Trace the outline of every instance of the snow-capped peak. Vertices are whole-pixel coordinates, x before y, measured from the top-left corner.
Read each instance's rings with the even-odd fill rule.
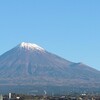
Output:
[[[30,43],[22,42],[20,45],[21,48],[25,48],[29,50],[32,49],[32,50],[36,50],[45,51],[43,48],[35,44]]]

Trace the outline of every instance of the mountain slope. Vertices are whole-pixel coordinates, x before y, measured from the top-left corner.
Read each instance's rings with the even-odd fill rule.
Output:
[[[99,87],[100,89],[100,71],[98,71],[84,64],[80,63],[75,63],[64,59],[58,56],[47,51],[41,47],[35,44],[28,43],[24,43],[24,42],[14,48],[0,56],[0,85],[30,85],[53,86],[71,86],[90,87]]]

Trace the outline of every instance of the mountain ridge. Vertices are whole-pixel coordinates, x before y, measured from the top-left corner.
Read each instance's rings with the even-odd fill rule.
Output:
[[[79,87],[92,87],[90,88],[96,87],[100,88],[100,71],[97,70],[86,65],[82,63],[75,63],[67,60],[63,58],[49,52],[44,49],[40,49],[43,48],[39,46],[35,44],[36,45],[31,44],[27,43],[22,44],[25,46],[21,47],[20,46],[22,43],[21,44],[8,51],[2,55],[0,57],[0,85],[23,85],[38,86],[36,85],[43,86],[67,86],[72,87],[70,86]],[[34,48],[33,50],[33,46],[35,46],[35,50]],[[31,47],[32,47],[32,49],[30,49]]]

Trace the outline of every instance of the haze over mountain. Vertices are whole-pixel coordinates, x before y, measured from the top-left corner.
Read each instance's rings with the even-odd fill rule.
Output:
[[[35,44],[28,43],[22,42],[22,43],[18,45],[12,49],[0,56],[0,85],[3,86],[7,85],[14,86],[19,86],[17,85],[24,86],[60,86],[75,87],[96,88],[100,88],[100,71],[99,71],[88,66],[82,63],[75,63],[67,60],[58,56],[47,51],[43,48]]]

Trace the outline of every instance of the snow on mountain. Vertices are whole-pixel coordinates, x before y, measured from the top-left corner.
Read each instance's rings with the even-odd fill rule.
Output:
[[[23,42],[19,45],[22,49],[23,48],[30,50],[30,49],[34,50],[45,51],[45,49],[35,44]]]

